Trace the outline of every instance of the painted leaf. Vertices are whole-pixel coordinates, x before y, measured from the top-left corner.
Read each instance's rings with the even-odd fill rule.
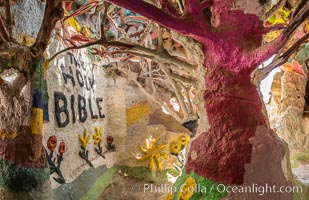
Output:
[[[270,42],[279,36],[282,31],[280,30],[275,31],[269,32],[269,33],[265,35],[264,41],[266,42]]]
[[[288,20],[289,15],[290,17],[291,10],[289,10],[281,8],[282,9],[280,9],[273,15],[268,19],[268,23],[273,24],[271,25],[278,24],[286,24]]]
[[[81,32],[81,28],[79,24],[75,18],[73,17],[68,18],[65,22],[66,24],[70,26],[75,30],[78,32]],[[65,10],[64,12],[65,16],[69,16],[70,14]]]
[[[282,66],[281,69],[286,72],[295,72],[302,75],[305,75],[302,69],[302,68],[297,61],[293,60],[292,63],[287,63]]]
[[[90,37],[91,36],[91,32],[88,26],[84,25],[83,25],[81,29],[81,33],[86,37]]]
[[[21,35],[19,40],[20,42],[20,43],[24,44],[29,47],[33,44],[34,44],[34,43],[36,39],[34,37],[23,35]]]

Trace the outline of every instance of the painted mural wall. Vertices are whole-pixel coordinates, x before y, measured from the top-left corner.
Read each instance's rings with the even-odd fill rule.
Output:
[[[48,122],[44,124],[44,142],[50,155],[51,150],[55,151],[52,159],[56,157],[56,163],[58,160],[56,154],[60,155],[59,153],[60,145],[65,146],[65,153],[63,153],[60,169],[64,179],[59,182],[69,182],[73,180],[84,170],[90,167],[101,165],[105,162],[102,156],[95,151],[95,147],[99,148],[95,137],[102,133],[106,133],[106,124],[105,119],[106,107],[104,103],[106,97],[104,71],[98,67],[93,65],[88,57],[86,50],[77,50],[79,51],[70,52],[60,55],[50,64],[46,74],[49,100],[48,107],[48,111],[49,117]],[[55,45],[51,44],[50,53],[56,52],[63,48],[60,42],[54,41]],[[52,174],[52,185],[54,189],[59,183],[54,180],[59,180],[59,174]],[[84,160],[79,154],[84,154]],[[103,142],[99,145],[102,149]],[[83,145],[81,140],[85,140]],[[106,138],[106,134],[103,136]]]
[[[159,137],[160,141],[167,144],[173,142],[179,133],[188,133],[187,129],[183,127],[170,116],[163,113],[161,107],[147,100],[145,96],[135,85],[120,77],[116,79],[106,77],[105,70],[96,63],[92,63],[85,49],[62,54],[50,63],[46,76],[48,92],[48,115],[45,119],[44,128],[44,143],[47,151],[52,173],[50,178],[56,199],[63,194],[75,198],[83,196],[75,190],[89,190],[91,186],[86,187],[85,185],[90,185],[98,178],[94,174],[101,176],[107,168],[117,165],[124,165],[132,167],[147,166],[147,162],[138,161],[135,157],[141,153],[138,147],[139,144],[144,144],[145,139],[151,137]],[[54,40],[47,51],[51,55],[64,48],[59,41]],[[178,161],[174,156],[162,161],[162,168],[174,168],[172,164]],[[115,149],[108,150],[107,136],[112,136]],[[75,194],[69,195],[69,186],[74,188]],[[164,152],[169,155],[169,148],[165,148]],[[85,172],[90,178],[84,181]],[[81,158],[87,153],[87,158]]]

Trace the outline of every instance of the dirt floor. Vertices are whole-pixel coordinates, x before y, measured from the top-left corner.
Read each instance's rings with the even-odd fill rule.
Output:
[[[145,182],[127,177],[118,174],[114,177],[113,181],[105,190],[102,194],[99,199],[102,200],[159,200],[164,199],[164,198],[167,194],[164,192],[155,192],[155,190],[152,191],[149,189],[144,191],[144,186],[147,187],[151,185],[149,184],[158,185],[155,183]],[[147,184],[147,186],[144,185]]]
[[[297,178],[298,180],[307,185],[309,185],[309,164],[305,165],[302,165],[297,168],[293,169],[292,168],[293,173]]]

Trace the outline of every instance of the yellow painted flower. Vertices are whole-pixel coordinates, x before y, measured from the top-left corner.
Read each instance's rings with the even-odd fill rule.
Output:
[[[194,194],[195,193],[196,181],[193,177],[188,177],[190,178],[187,178],[183,185],[181,187],[178,197],[179,200],[189,200]]]
[[[102,140],[102,131],[101,127],[95,127],[95,134],[92,135],[94,136],[92,136],[94,140],[94,144],[96,145],[100,143]]]
[[[190,136],[186,134],[183,134],[178,140],[170,143],[170,153],[174,155],[179,154],[181,150],[185,148],[189,142],[190,140]]]
[[[79,133],[79,140],[81,144],[81,147],[84,149],[86,149],[86,147],[90,138],[90,133],[88,136],[85,128],[83,135],[82,137]]]
[[[186,147],[190,140],[190,136],[188,134],[184,134],[179,138],[178,142],[179,140],[179,142],[182,146],[182,148]]]
[[[145,147],[141,145],[138,145],[139,150],[145,155],[143,156],[136,157],[137,160],[143,161],[148,160],[148,168],[152,171],[161,171],[162,169],[160,158],[167,158],[167,155],[161,152],[165,147],[166,149],[167,144],[163,144],[157,145],[157,143],[160,138],[158,137],[154,138],[149,138],[145,139]]]
[[[170,145],[170,152],[173,154],[178,154],[181,150],[181,145],[177,140],[176,142],[172,142]]]

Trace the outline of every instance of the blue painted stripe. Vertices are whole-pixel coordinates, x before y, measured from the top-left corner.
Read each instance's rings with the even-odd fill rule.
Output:
[[[37,90],[34,91],[33,100],[33,107],[36,108],[43,108],[43,93],[41,91]]]

